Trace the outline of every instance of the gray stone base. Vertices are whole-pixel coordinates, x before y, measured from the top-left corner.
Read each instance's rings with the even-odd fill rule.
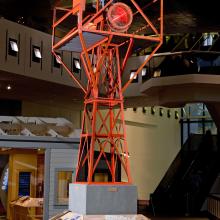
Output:
[[[106,184],[108,185],[103,184],[99,185],[93,184],[73,184],[75,183],[69,185],[69,210],[75,213],[78,213],[84,215],[109,215],[132,214],[137,214],[137,187],[133,185],[124,185]]]

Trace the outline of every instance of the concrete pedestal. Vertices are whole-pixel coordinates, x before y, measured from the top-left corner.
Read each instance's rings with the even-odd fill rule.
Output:
[[[69,189],[69,210],[73,212],[82,214],[83,215],[112,215],[129,214],[133,215],[137,213],[137,187],[133,185],[114,185],[106,184],[108,185],[100,184],[102,185],[90,184],[70,184]]]

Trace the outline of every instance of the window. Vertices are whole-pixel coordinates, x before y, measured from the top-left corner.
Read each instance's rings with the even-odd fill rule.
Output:
[[[71,170],[65,169],[67,170],[56,170],[55,173],[55,204],[58,205],[68,205],[69,191],[69,184],[72,183],[73,179],[73,171]]]
[[[81,65],[79,59],[73,58],[73,62],[72,71],[77,74],[80,74],[81,69]]]
[[[61,59],[62,61],[61,54],[57,53],[56,52],[57,57],[53,55],[53,61],[54,67],[59,68],[60,68],[61,64]]]
[[[9,55],[13,56],[17,56],[17,55],[19,51],[18,44],[17,45],[17,40],[9,38],[8,53]]]
[[[34,46],[33,45],[32,52],[32,61],[35,62],[40,63],[42,58],[40,47]]]
[[[213,44],[213,34],[208,33],[204,33],[203,36],[204,41],[203,42],[203,46],[212,46]]]
[[[134,77],[135,74],[136,73],[136,70],[131,70],[131,72],[130,72],[130,79],[132,79],[133,78],[132,83],[137,83],[138,82],[138,76],[137,75]],[[133,77],[134,77],[134,78]]]
[[[145,82],[149,77],[150,79],[149,72],[150,74],[149,66],[145,66],[142,70],[142,82]]]
[[[203,103],[193,103],[195,104],[190,104],[190,117],[193,117],[191,118],[195,117],[195,118],[204,116],[204,107]]]
[[[154,72],[153,76],[154,78],[162,76],[161,75],[161,69],[156,69]]]
[[[18,194],[19,198],[21,196],[30,196],[30,192],[31,178],[31,172],[19,172],[19,185]]]
[[[191,134],[197,134],[204,135],[208,129],[209,130],[210,130],[213,135],[217,134],[217,130],[216,126],[209,113],[206,107],[203,103],[195,103],[191,104],[187,104],[183,109],[182,107],[181,118],[181,128],[182,146]]]

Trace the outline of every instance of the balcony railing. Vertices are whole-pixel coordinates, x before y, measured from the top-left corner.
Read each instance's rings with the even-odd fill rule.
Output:
[[[214,216],[218,218],[220,218],[220,194],[211,194],[213,195],[209,195],[208,200],[208,206],[207,208],[209,213]]]

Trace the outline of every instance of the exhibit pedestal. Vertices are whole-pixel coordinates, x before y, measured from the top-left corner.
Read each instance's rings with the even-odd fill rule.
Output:
[[[79,184],[74,183],[69,185],[69,210],[75,213],[79,213],[83,215],[119,215],[123,214],[129,215],[133,215],[137,214],[137,187],[133,185],[121,184],[85,184],[87,183]]]

